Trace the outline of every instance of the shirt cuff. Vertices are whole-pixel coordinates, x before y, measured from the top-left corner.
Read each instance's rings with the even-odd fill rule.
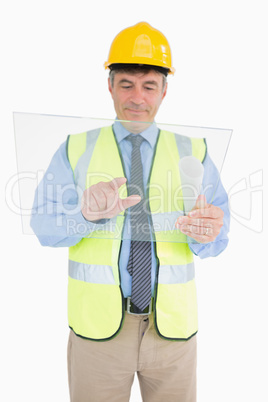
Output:
[[[202,259],[209,257],[215,257],[221,253],[227,247],[229,239],[224,239],[217,241],[213,242],[204,244],[202,243],[189,243],[189,246],[191,250],[194,254],[198,256]]]
[[[71,217],[67,218],[67,235],[71,237],[73,236],[75,237],[77,236],[83,238],[81,237],[86,237],[92,232],[98,229],[100,229],[100,225],[102,225],[106,224],[109,220],[110,219],[100,219],[96,221],[90,221],[86,219],[83,215],[81,211],[80,212]]]

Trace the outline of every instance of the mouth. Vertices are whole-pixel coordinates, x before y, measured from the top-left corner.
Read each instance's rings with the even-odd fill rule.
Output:
[[[146,110],[137,109],[127,108],[126,110],[131,113],[134,114],[142,114],[146,112]]]

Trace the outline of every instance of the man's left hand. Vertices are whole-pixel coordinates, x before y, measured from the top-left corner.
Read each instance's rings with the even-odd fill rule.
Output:
[[[189,212],[188,216],[180,216],[175,223],[175,227],[179,229],[183,233],[188,236],[194,239],[200,243],[206,243],[213,242],[216,238],[220,232],[221,228],[223,225],[223,219],[224,213],[221,208],[218,207],[211,204],[207,204],[206,199],[204,195],[199,195],[195,206],[192,211]]]

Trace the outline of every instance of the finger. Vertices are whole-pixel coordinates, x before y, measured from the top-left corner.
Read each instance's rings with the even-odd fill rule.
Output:
[[[189,237],[194,239],[195,240],[200,243],[208,243],[214,240],[213,239],[213,238],[205,234],[200,234],[194,233],[190,231],[182,229],[182,233]]]
[[[201,194],[202,195],[199,195],[196,201],[195,205],[192,210],[188,215],[190,215],[190,213],[198,209],[201,209],[202,210],[206,208],[207,207],[207,203],[205,195]]]
[[[98,206],[93,196],[88,194],[87,193],[87,197],[83,196],[81,202],[81,209],[82,213],[85,218],[86,219],[92,221],[100,219]]]
[[[111,185],[109,184],[104,190],[105,195],[106,199],[106,208],[107,212],[108,212],[114,209],[117,205],[119,200],[119,196],[118,191],[113,189]]]
[[[207,218],[191,218],[187,216],[180,216],[177,220],[175,226],[185,225],[189,225],[206,228],[211,228],[213,225],[216,226],[218,225],[218,220]]]
[[[93,191],[92,194],[92,199],[94,199],[97,206],[98,206],[98,210],[101,211],[105,210],[107,207],[107,199],[105,193],[105,192],[100,189],[95,189],[94,193]]]
[[[93,192],[85,192],[82,198],[82,206],[84,209],[85,207],[87,212],[90,211],[98,211],[99,209],[98,205],[95,198],[94,197],[92,193]]]
[[[114,211],[118,210],[118,205],[120,201],[119,194],[119,187],[123,185],[126,181],[126,177],[119,177],[121,178],[116,178],[109,182],[106,182],[102,184],[101,190],[103,191],[105,198],[105,213],[112,216],[114,215]]]
[[[126,209],[137,204],[141,201],[141,197],[138,195],[132,195],[124,199],[121,199],[120,202],[120,209],[121,211]]]
[[[189,213],[189,217],[200,218],[207,218],[214,219],[221,218],[223,215],[223,211],[218,207],[214,206],[210,204],[207,204],[207,207],[203,209],[197,209],[193,210]]]
[[[213,227],[212,225],[208,226],[198,226],[192,225],[186,224],[188,225],[182,225],[178,226],[179,230],[183,232],[184,234],[185,232],[189,233],[201,235],[203,236],[204,235],[211,237],[213,236]]]
[[[199,209],[204,208],[208,207],[207,206],[206,196],[204,194],[200,194],[197,199],[196,203],[196,207]]]
[[[110,186],[114,189],[112,190],[118,190],[122,185],[126,183],[127,179],[124,177],[119,177],[115,178],[111,181],[109,182]]]
[[[197,226],[205,226],[205,223],[208,221],[202,218],[191,218],[188,216],[180,216],[177,220],[175,225],[177,226],[185,224],[189,224]]]

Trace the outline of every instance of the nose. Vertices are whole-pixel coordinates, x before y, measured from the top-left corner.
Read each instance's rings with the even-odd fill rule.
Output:
[[[130,101],[131,101],[137,105],[140,105],[144,103],[143,94],[142,88],[136,87],[134,87],[131,94]]]

